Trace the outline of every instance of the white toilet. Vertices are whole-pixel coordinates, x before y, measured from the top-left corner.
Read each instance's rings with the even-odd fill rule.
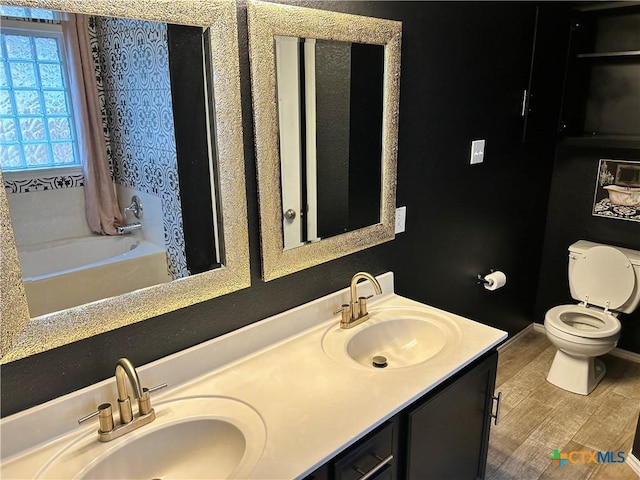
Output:
[[[547,336],[558,349],[547,377],[549,382],[561,388],[579,394],[588,395],[605,375],[605,364],[595,357],[606,354],[616,346],[620,333],[621,326],[617,317],[617,313],[632,313],[640,303],[640,252],[633,250],[580,240],[569,247],[569,263],[568,267],[570,290],[573,298],[581,302],[576,305],[562,305],[554,307],[546,313],[544,324]]]

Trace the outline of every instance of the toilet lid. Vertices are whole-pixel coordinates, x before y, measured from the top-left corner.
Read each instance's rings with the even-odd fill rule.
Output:
[[[584,301],[588,296],[588,304],[606,307],[608,302],[608,308],[616,309],[623,305],[630,297],[635,286],[635,274],[629,259],[620,251],[610,246],[597,246],[588,249],[582,254],[582,258],[574,265],[571,274],[571,282],[578,299]]]

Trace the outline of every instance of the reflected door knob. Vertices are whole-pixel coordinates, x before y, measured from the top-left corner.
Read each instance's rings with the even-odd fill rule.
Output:
[[[294,220],[296,216],[296,214],[295,210],[291,209],[289,209],[284,212],[284,218],[288,220]]]

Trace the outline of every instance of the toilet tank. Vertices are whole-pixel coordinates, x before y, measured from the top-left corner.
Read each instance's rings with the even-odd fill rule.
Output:
[[[568,268],[570,289],[572,298],[582,302],[584,299],[578,297],[574,290],[571,279],[572,270],[576,263],[581,259],[583,254],[590,248],[597,246],[609,246],[622,252],[629,260],[634,271],[636,280],[634,289],[628,301],[615,311],[623,313],[631,313],[637,308],[640,303],[640,251],[583,240],[581,240],[569,246],[569,259]]]

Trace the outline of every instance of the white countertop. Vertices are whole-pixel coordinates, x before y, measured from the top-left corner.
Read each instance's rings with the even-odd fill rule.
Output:
[[[424,362],[410,367],[391,369],[364,369],[340,364],[326,355],[322,348],[322,335],[339,320],[333,313],[347,298],[348,288],[137,369],[141,380],[147,387],[167,381],[170,387],[153,396],[152,402],[159,414],[165,399],[202,395],[227,397],[239,400],[251,406],[260,416],[266,429],[266,442],[263,454],[249,478],[258,479],[302,478],[383,422],[500,343],[508,335],[504,332],[453,314],[446,313],[460,328],[461,340],[458,348],[443,359]],[[100,383],[6,418],[0,422],[2,446],[1,478],[32,478],[46,461],[79,435],[95,434],[96,425],[77,427],[76,420],[98,404],[115,399],[115,381],[110,379]],[[374,316],[376,309],[388,307],[415,307],[443,312],[394,294],[392,273],[379,276],[384,294],[370,299],[369,310]],[[366,294],[369,285],[359,285],[359,294]]]

